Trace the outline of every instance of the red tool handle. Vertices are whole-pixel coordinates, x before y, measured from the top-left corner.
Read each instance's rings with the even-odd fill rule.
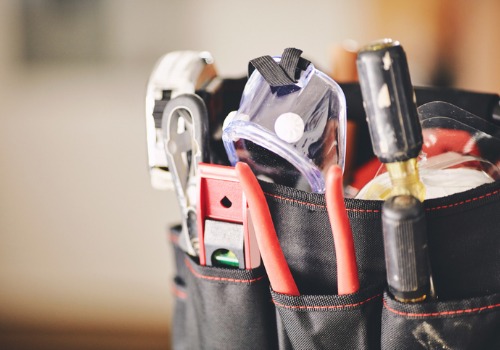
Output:
[[[266,199],[256,177],[250,168],[247,163],[238,162],[235,168],[245,195],[254,226],[255,234],[260,253],[273,290],[279,293],[296,296],[300,295],[281,248],[268,207]]]
[[[353,238],[351,229],[344,202],[342,178],[342,169],[337,165],[332,165],[327,173],[326,180],[326,190],[325,195],[330,223],[332,228],[337,262],[337,271],[338,295],[355,293],[359,290],[359,282]]]

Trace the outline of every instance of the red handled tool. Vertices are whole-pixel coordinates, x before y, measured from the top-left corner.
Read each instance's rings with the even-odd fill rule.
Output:
[[[237,162],[235,169],[247,200],[255,231],[255,235],[262,259],[273,290],[279,293],[296,296],[300,295],[297,287],[283,253],[277,236],[266,199],[256,177],[247,163]]]
[[[353,238],[351,229],[344,202],[342,178],[342,170],[338,165],[334,165],[329,168],[326,177],[326,189],[325,196],[329,218],[333,234],[337,263],[337,275],[338,293],[339,295],[355,293],[359,290],[359,280]]]

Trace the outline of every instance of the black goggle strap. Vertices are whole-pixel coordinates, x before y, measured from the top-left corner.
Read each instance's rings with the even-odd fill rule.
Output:
[[[267,82],[268,82],[271,87],[276,87],[289,86],[295,84],[300,76],[301,72],[307,68],[310,63],[311,62],[301,57],[300,56],[303,51],[295,48],[286,48],[283,53],[279,63],[275,61],[272,57],[267,55],[253,59],[249,63],[248,72],[248,76],[250,76],[256,68]]]

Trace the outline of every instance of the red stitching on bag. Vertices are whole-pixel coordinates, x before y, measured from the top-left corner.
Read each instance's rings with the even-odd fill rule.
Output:
[[[360,212],[371,213],[378,213],[381,211],[377,209],[354,209],[346,208],[346,211]]]
[[[173,234],[169,234],[169,238],[170,242],[172,242],[174,244],[178,244],[179,241],[179,237],[178,236]]]
[[[195,277],[209,280],[220,281],[224,281],[242,283],[252,283],[260,280],[264,278],[264,276],[262,276],[252,279],[239,279],[227,278],[210,276],[206,276],[199,273],[195,271],[187,259],[184,261],[188,268]]]
[[[432,211],[450,208],[486,198],[487,197],[500,193],[500,189],[492,192],[476,197],[469,199],[464,200],[456,203],[435,207],[424,209],[427,211]],[[326,208],[326,206],[321,204],[317,204],[304,201],[301,201],[281,196],[269,193],[265,193],[267,196],[276,198],[282,200],[291,202],[303,205],[307,205],[322,208]],[[374,213],[378,213],[382,211],[376,209],[354,209],[346,208],[347,211],[357,212]]]
[[[430,211],[444,209],[461,205],[467,203],[469,203],[478,200],[483,199],[490,196],[497,194],[500,192],[500,190],[496,190],[496,191],[491,192],[481,196],[455,203],[449,205],[445,205],[431,208],[426,208],[427,211]]]
[[[303,201],[301,201],[281,196],[269,193],[265,193],[267,196],[276,198],[282,200],[291,202],[303,205],[307,205],[320,208],[326,208],[326,205],[319,204]],[[354,209],[346,208],[347,211],[360,212],[376,213],[380,212],[380,210],[374,209]]]
[[[467,309],[456,310],[439,312],[427,313],[416,313],[404,312],[396,310],[388,306],[387,302],[384,299],[384,305],[386,309],[396,314],[404,316],[413,317],[424,317],[439,316],[454,315],[479,312],[486,310],[495,308],[500,307],[500,303],[492,305],[482,307]]]
[[[172,288],[172,293],[178,297],[179,298],[183,299],[187,299],[187,293],[179,289],[174,286]]]
[[[280,303],[273,300],[274,304],[280,307],[291,309],[305,309],[307,310],[312,309],[310,310],[319,309],[336,309],[354,307],[364,304],[372,300],[382,296],[382,294],[378,294],[378,295],[373,296],[363,301],[356,303],[340,305],[318,306],[295,306],[285,305]]]
[[[312,203],[304,201],[301,201],[285,197],[269,193],[265,192],[265,195],[279,199],[295,203],[300,204],[312,206],[322,208],[326,208],[326,206],[324,205]]]

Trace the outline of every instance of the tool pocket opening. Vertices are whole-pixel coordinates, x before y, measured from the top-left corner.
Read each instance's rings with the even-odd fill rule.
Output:
[[[183,280],[177,276],[174,279],[172,288],[172,292],[174,296],[174,321],[172,325],[172,344],[174,349],[188,349],[187,344],[187,325],[186,321],[187,319],[186,315],[187,311],[186,307],[187,299],[187,294],[186,287]]]
[[[269,291],[269,283],[263,267],[247,270],[205,266],[201,266],[185,255],[184,263],[187,269],[186,284],[189,300],[187,304],[189,321],[189,327],[188,340],[190,349],[273,349],[277,348],[276,318]]]
[[[181,233],[181,225],[177,225],[170,228],[168,236],[174,254],[175,270],[175,275],[172,282],[171,289],[173,297],[173,305],[172,338],[172,347],[177,350],[188,349],[188,345],[187,341],[188,333],[187,331],[189,323],[187,303],[189,302],[188,293],[186,286],[186,279],[187,269],[184,263],[184,253],[178,245],[178,240]]]
[[[402,303],[396,300],[386,292],[383,297],[382,328],[381,344],[383,349],[472,349],[476,350],[485,349],[500,349],[500,293],[480,297],[446,301],[428,301],[420,303]]]
[[[283,330],[290,343],[284,348],[299,349],[378,349],[380,342],[380,323],[382,291],[382,287],[362,288],[358,293],[343,295],[312,295],[290,296],[271,291],[272,298],[277,310]]]

